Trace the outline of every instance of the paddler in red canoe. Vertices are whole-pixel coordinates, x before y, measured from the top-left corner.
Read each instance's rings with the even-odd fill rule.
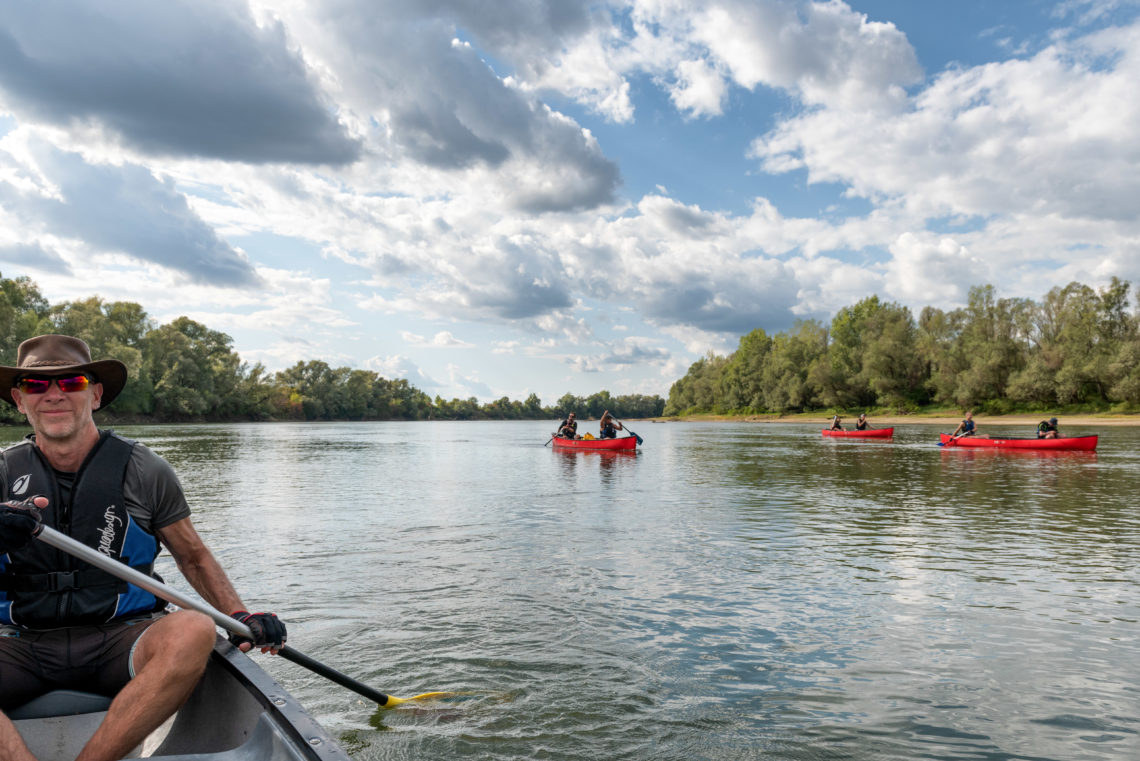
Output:
[[[567,417],[560,424],[556,435],[562,438],[573,439],[577,439],[581,438],[577,434],[577,424],[575,412],[570,412]]]
[[[839,415],[835,415],[832,419],[831,425],[829,430],[836,431],[840,431],[844,430],[841,424],[841,419]]]
[[[973,436],[976,432],[976,427],[973,418],[973,411],[967,411],[963,419],[955,430],[951,434],[951,439],[954,439],[965,436]]]
[[[855,424],[855,430],[859,431],[870,430],[869,422],[868,422],[866,413],[861,413]]]
[[[1037,439],[1053,439],[1060,438],[1058,428],[1058,422],[1057,418],[1053,417],[1047,421],[1043,421],[1037,425]]]

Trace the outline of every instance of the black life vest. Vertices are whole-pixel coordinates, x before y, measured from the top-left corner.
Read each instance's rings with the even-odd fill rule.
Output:
[[[9,483],[0,485],[6,499],[24,499],[41,494],[49,498],[49,505],[41,511],[43,523],[147,575],[153,575],[153,563],[160,547],[155,536],[143,530],[127,512],[123,491],[123,482],[135,443],[106,431],[75,475],[69,504],[64,504],[54,471],[32,440],[19,443],[0,454],[6,460]],[[46,544],[33,540],[23,547],[0,556],[0,622],[38,629],[103,623],[118,618],[162,609],[166,604],[149,593]]]

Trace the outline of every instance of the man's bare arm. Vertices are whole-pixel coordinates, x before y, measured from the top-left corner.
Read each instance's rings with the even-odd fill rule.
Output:
[[[188,517],[156,531],[162,543],[169,550],[184,577],[203,598],[214,607],[227,614],[246,608],[225,572],[197,532]]]

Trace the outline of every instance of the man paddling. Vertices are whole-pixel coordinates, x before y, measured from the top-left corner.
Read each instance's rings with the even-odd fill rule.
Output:
[[[615,420],[607,409],[603,414],[600,420],[600,433],[599,438],[603,439],[612,438],[617,438],[617,430],[625,430],[621,422]]]
[[[161,546],[168,548],[188,582],[209,603],[249,625],[253,640],[231,638],[245,651],[255,645],[276,653],[286,640],[285,627],[273,613],[249,614],[222,568],[196,532],[182,488],[170,464],[143,445],[96,427],[92,412],[112,402],[126,384],[127,367],[115,358],[92,362],[87,343],[69,336],[43,335],[21,343],[15,367],[0,367],[0,397],[25,415],[34,433],[0,453],[0,501],[0,548],[0,709],[9,709],[59,687],[115,696],[103,721],[79,755],[76,761],[109,761],[123,757],[182,705],[200,678],[216,638],[213,620],[191,609],[164,614],[165,603],[148,592],[56,551],[32,537],[40,522],[148,575]],[[34,759],[11,721],[0,712],[0,760],[29,761]]]
[[[976,431],[976,426],[973,420],[973,411],[967,411],[964,416],[964,419],[960,422],[958,426],[951,434],[951,440],[961,437],[974,435]]]
[[[1058,418],[1052,417],[1047,421],[1043,421],[1037,425],[1037,438],[1042,439],[1054,439],[1059,437],[1058,422]]]
[[[579,438],[577,434],[577,424],[575,412],[570,412],[566,418],[559,425],[557,436],[569,439],[575,439]]]

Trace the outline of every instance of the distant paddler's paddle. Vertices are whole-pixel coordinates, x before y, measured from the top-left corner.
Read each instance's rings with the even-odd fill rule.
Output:
[[[631,435],[635,437],[637,441],[637,445],[639,446],[643,445],[643,438],[641,437],[626,426],[623,421],[622,425],[624,429]]]
[[[967,435],[970,432],[965,432],[953,436],[946,442],[939,442],[937,445],[941,447],[946,446],[951,446],[955,444],[957,439]]]
[[[247,625],[215,609],[203,601],[193,598],[157,580],[107,556],[49,527],[41,525],[34,534],[37,538],[47,544],[71,555],[180,607],[195,610],[209,616],[219,627],[243,637],[252,638],[252,632]],[[434,692],[421,694],[410,698],[400,698],[383,694],[285,645],[277,654],[282,657],[359,694],[375,702],[382,708],[390,708],[412,701],[447,697],[457,694],[450,692]]]

